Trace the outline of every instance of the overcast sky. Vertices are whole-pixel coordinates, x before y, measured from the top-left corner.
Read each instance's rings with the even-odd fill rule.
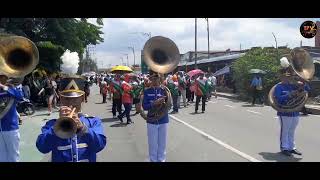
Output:
[[[128,58],[123,54],[128,54],[129,63],[133,65],[133,54],[132,50],[128,49],[128,46],[133,46],[135,50],[135,54],[136,64],[140,64],[141,58],[141,50],[148,37],[142,33],[151,33],[152,36],[162,35],[171,39],[177,44],[181,54],[185,53],[189,51],[194,51],[195,45],[195,18],[104,18],[104,24],[103,29],[104,35],[104,42],[96,46],[94,56],[97,60],[99,67],[106,67],[121,64],[121,56],[126,64]],[[239,50],[241,45],[242,49],[247,49],[256,46],[275,46],[275,42],[272,33],[274,33],[278,42],[278,46],[288,45],[290,48],[300,46],[300,41],[302,40],[303,45],[314,46],[314,38],[310,39],[303,38],[300,33],[300,26],[305,20],[319,21],[320,18],[295,18],[285,19],[286,18],[268,19],[216,18],[209,18],[210,42],[210,50],[225,50],[229,48],[232,50]],[[207,51],[207,26],[205,18],[198,18],[197,49]]]

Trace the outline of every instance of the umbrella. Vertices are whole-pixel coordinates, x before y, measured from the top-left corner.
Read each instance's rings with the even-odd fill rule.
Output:
[[[194,69],[196,70],[192,70],[187,73],[190,77],[190,78],[195,75],[201,74],[205,74],[204,73],[203,71],[199,69]]]
[[[250,69],[249,72],[251,74],[266,74],[266,72],[262,70],[258,69]]]
[[[126,66],[118,65],[120,66],[114,66],[111,70],[111,72],[122,72],[120,71],[125,72],[133,72],[133,71],[130,67]]]

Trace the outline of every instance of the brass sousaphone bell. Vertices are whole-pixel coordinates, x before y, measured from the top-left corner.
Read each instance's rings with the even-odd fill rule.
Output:
[[[39,62],[39,53],[37,48],[35,44],[30,40],[24,37],[18,36],[0,36],[0,73],[9,77],[16,78],[23,77],[33,71]]]
[[[306,82],[310,81],[313,77],[315,72],[315,65],[314,67],[313,61],[308,52],[302,48],[294,48],[290,53],[287,58],[289,60],[290,66],[288,67],[291,72],[292,72],[289,76],[289,81],[292,83],[298,83],[298,81],[302,81]],[[293,97],[284,105],[280,105],[277,101],[274,95],[274,93],[276,85],[274,86],[273,86],[269,92],[268,97],[271,106],[276,110],[280,112],[297,112],[301,110],[305,104],[308,98],[308,96],[307,92],[303,91],[299,92],[297,96]]]
[[[144,57],[144,61],[149,68],[153,71],[162,75],[172,72],[178,65],[180,60],[180,53],[178,48],[174,42],[170,39],[165,37],[160,36],[156,36],[149,39],[145,44],[143,49]],[[170,109],[172,105],[171,94],[168,88],[162,85],[160,86],[165,90],[166,94],[166,98],[167,100],[164,105],[159,106],[152,109],[148,112],[153,115],[148,117],[142,109],[140,115],[145,119],[151,121],[159,119]],[[141,105],[143,101],[143,93],[140,100]]]
[[[4,75],[10,78],[19,79],[23,79],[25,75],[30,74],[37,65],[39,61],[39,53],[37,48],[35,44],[30,40],[24,37],[19,36],[15,36],[0,34],[0,75]],[[14,101],[12,98],[6,98],[4,99],[0,99],[0,121],[3,116],[7,113]]]

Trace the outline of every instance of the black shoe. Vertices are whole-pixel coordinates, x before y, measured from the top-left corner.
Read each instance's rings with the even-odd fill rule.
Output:
[[[195,114],[199,113],[197,112],[199,111],[195,111]]]
[[[123,120],[120,116],[119,114],[117,117],[121,122],[122,124],[123,122]]]
[[[202,111],[203,114],[205,111]]]
[[[134,122],[130,120],[131,121],[127,121],[127,124],[130,124]]]
[[[285,150],[281,151],[281,153],[287,156],[291,157],[292,155],[290,151],[288,150]]]
[[[290,153],[300,155],[302,155],[302,153],[296,149],[292,150],[291,149]]]

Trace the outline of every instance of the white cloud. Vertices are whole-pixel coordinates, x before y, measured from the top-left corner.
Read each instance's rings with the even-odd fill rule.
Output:
[[[142,48],[148,37],[139,32],[151,33],[152,36],[162,35],[171,39],[177,44],[181,53],[194,50],[195,21],[194,18],[125,18],[118,19],[114,18],[105,18],[103,27],[105,42],[96,46],[96,57],[100,63],[104,60],[104,65],[110,64],[114,65],[119,64],[121,55],[126,61],[126,57],[121,53],[128,53],[130,62],[133,65],[133,52],[127,48],[134,45],[136,54],[136,64],[140,64],[140,54]],[[304,19],[239,19],[229,19],[209,18],[210,28],[210,50],[225,50],[229,48],[232,50],[238,50],[241,42],[242,48],[250,48],[254,46],[275,46],[275,42],[272,33],[274,33],[278,42],[278,46],[282,46],[287,44],[291,47],[299,46],[302,39],[304,45],[314,46],[314,39],[304,39],[300,34],[299,28]],[[197,50],[207,50],[207,32],[206,21],[202,18],[197,18],[198,27]],[[95,18],[88,21],[95,23]]]

